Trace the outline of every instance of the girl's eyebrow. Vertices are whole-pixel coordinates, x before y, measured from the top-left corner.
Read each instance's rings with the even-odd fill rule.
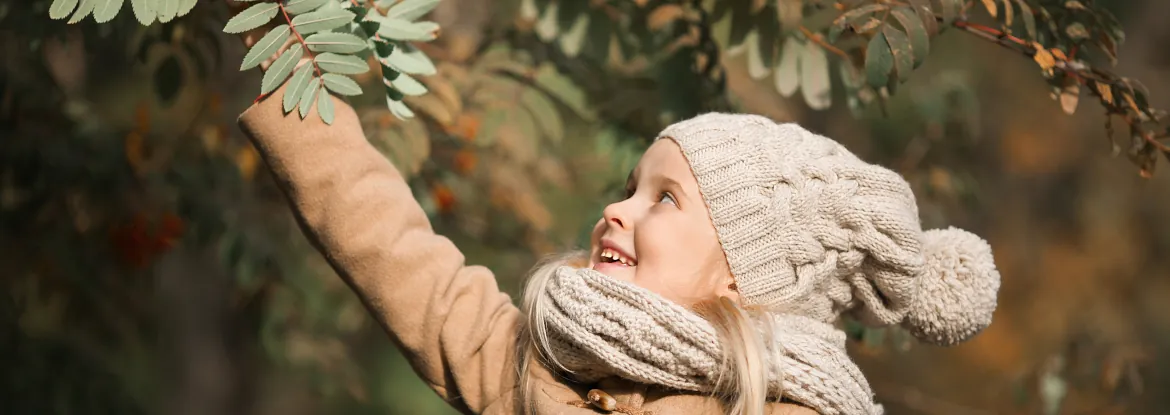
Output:
[[[658,179],[663,186],[672,190],[683,197],[689,199],[688,195],[681,185],[675,180],[669,177],[663,175],[659,175]]]

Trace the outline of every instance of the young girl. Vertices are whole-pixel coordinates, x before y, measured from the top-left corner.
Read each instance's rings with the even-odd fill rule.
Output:
[[[288,197],[302,230],[361,299],[429,386],[461,412],[491,414],[698,414],[882,414],[863,375],[846,354],[844,333],[833,324],[845,312],[873,325],[903,324],[922,340],[946,346],[966,340],[990,324],[1000,283],[988,243],[959,229],[922,231],[912,190],[897,173],[861,161],[836,142],[791,124],[779,124],[754,115],[706,114],[667,127],[651,145],[629,177],[627,197],[606,207],[592,234],[590,250],[544,261],[530,275],[519,309],[498,287],[489,269],[464,263],[464,257],[449,240],[435,233],[398,171],[366,140],[353,109],[335,97],[336,121],[329,127],[315,117],[283,116],[279,91],[245,111],[239,121]]]

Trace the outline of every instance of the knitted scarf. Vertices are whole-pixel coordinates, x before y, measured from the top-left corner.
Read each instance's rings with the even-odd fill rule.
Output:
[[[544,323],[550,343],[548,352],[579,381],[593,382],[609,376],[616,376],[642,383],[708,394],[716,388],[722,356],[718,335],[712,324],[692,311],[638,286],[617,280],[590,269],[561,267],[552,276],[543,295],[546,306]],[[771,314],[761,324],[770,324],[774,337],[766,351],[769,398],[775,399],[781,395],[825,414],[882,414],[882,407],[874,403],[872,391],[859,369],[846,354],[844,333],[829,324],[798,315]]]

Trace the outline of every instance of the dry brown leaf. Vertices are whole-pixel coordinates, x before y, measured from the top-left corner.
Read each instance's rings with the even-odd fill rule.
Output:
[[[454,123],[456,116],[452,111],[439,97],[434,94],[425,94],[425,95],[405,97],[404,102],[417,112],[427,115],[433,119],[442,126],[448,126]]]
[[[134,170],[140,170],[145,163],[145,152],[144,139],[142,135],[136,131],[132,131],[125,137],[124,146],[125,156],[127,161]]]
[[[800,24],[803,18],[803,8],[804,2],[801,0],[777,0],[777,16],[780,21],[782,29],[787,30],[795,30]]]
[[[1079,84],[1072,82],[1073,83],[1066,84],[1060,96],[1060,100],[1062,108],[1067,114],[1074,114],[1078,105],[1080,89]]]
[[[244,146],[237,151],[234,158],[236,164],[240,171],[241,176],[246,180],[251,180],[255,174],[259,159],[258,155],[254,148],[250,146]]]
[[[684,11],[681,6],[674,4],[665,4],[653,10],[647,18],[647,25],[650,30],[657,31],[669,24],[680,18],[684,15]]]
[[[1033,57],[1035,62],[1037,62],[1046,75],[1051,76],[1056,63],[1054,56],[1046,49],[1036,43],[1036,51]]]
[[[427,86],[430,95],[436,95],[440,100],[448,109],[455,118],[462,112],[463,106],[462,100],[455,86],[447,76],[443,76],[447,74],[442,74],[439,76],[434,76],[424,77],[420,80]]]
[[[1005,27],[1010,28],[1013,22],[1014,16],[1014,9],[1011,2],[1013,0],[1004,0],[1004,23]]]
[[[1114,99],[1111,85],[1099,82],[1095,84],[1102,99],[1102,100],[1111,105],[1114,103]]]
[[[996,0],[982,0],[985,7],[989,13],[992,17],[998,17],[998,9],[997,5]]]
[[[509,122],[502,123],[496,131],[496,146],[512,160],[523,165],[527,165],[535,161],[538,156],[538,149],[533,138],[524,136],[523,129],[519,128],[517,121],[513,116]]]
[[[1053,48],[1048,51],[1053,55],[1053,57],[1060,61],[1067,61],[1069,60],[1066,54],[1061,49]]]
[[[547,182],[561,189],[566,189],[571,186],[569,174],[565,167],[559,159],[553,157],[545,156],[538,161],[537,168],[539,175]]]

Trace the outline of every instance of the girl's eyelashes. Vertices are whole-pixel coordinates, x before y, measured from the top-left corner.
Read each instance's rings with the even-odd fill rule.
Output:
[[[663,191],[658,194],[659,199],[656,202],[661,203],[665,201],[678,207],[678,202],[676,198],[671,193],[667,191]],[[625,199],[629,199],[633,197],[637,190],[633,188],[627,188],[626,190]]]
[[[661,192],[659,197],[660,197],[659,201],[660,203],[665,200],[676,206],[678,205],[677,201],[673,195],[669,192]]]

